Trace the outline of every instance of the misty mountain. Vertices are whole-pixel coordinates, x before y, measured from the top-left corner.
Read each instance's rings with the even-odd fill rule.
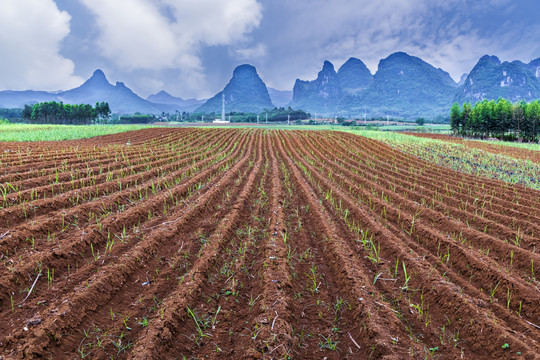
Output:
[[[343,94],[341,83],[332,63],[328,61],[324,61],[323,67],[315,80],[311,81],[296,80],[293,90],[293,99],[290,105],[294,108],[305,110],[309,112],[330,113],[338,110],[338,106]]]
[[[285,107],[289,105],[292,100],[293,95],[293,91],[289,90],[278,90],[271,88],[267,88],[268,90],[269,95],[273,104],[278,107]]]
[[[0,91],[0,108],[23,108],[25,104],[32,104],[40,102],[60,101],[55,93],[42,91],[35,91],[31,90],[21,91],[5,90],[7,91]]]
[[[384,116],[388,115],[398,117],[435,116],[439,114],[446,114],[452,102],[457,85],[452,79],[447,72],[436,68],[421,59],[399,51],[380,61],[377,72],[373,76],[360,60],[353,58],[349,59],[336,73],[332,64],[326,60],[316,80],[312,81],[297,80],[294,89],[292,105],[309,112],[317,112],[331,115],[333,111],[343,115],[356,115],[363,114],[365,109],[369,116]]]
[[[475,103],[484,100],[495,100],[502,97],[512,102],[524,100],[528,102],[540,98],[540,82],[537,76],[540,75],[540,59],[533,60],[530,64],[526,64],[520,61],[502,62],[495,56],[484,55],[478,62],[469,74],[463,85],[459,87],[455,97],[455,101],[461,104],[466,102]]]
[[[91,78],[77,88],[63,92],[58,94],[59,99],[65,103],[76,104],[94,104],[98,102],[104,101],[108,102],[113,113],[133,113],[137,112],[144,113],[160,113],[160,111],[150,103],[137,95],[122,82],[118,82],[114,85],[110,84],[102,71],[98,69],[93,74]]]
[[[171,111],[166,111],[164,112],[174,113],[176,109],[181,112],[184,111],[188,112],[192,112],[206,102],[207,100],[188,99],[184,99],[177,97],[171,95],[165,91],[161,91],[149,96],[146,100],[152,103],[156,107],[161,109],[166,108],[174,109]]]
[[[367,106],[369,111],[375,115],[382,115],[401,116],[410,118],[420,116],[429,117],[448,112],[448,107],[451,103],[457,85],[446,71],[434,67],[421,59],[402,52],[397,52],[379,62],[378,69],[374,76],[372,85],[363,93],[356,97],[344,99],[342,105],[351,108],[360,105]]]
[[[80,86],[71,90],[56,92],[34,91],[6,91],[0,92],[0,107],[7,108],[22,108],[26,104],[31,105],[40,102],[54,101],[59,102],[61,101],[67,104],[88,104],[93,105],[98,102],[108,102],[112,112],[129,114],[137,112],[148,114],[157,114],[162,112],[153,105],[153,104],[141,98],[128,88],[121,82],[117,82],[115,86],[109,83],[104,73],[98,68],[89,79]]]
[[[265,109],[270,109],[274,108],[267,88],[265,84],[258,74],[255,67],[246,64],[238,66],[234,69],[232,78],[222,91],[218,93],[195,111],[203,113],[221,113],[222,107],[222,94],[225,94],[225,104],[227,112],[235,111],[236,112],[260,112]]]
[[[345,93],[356,94],[368,88],[372,84],[373,76],[369,70],[363,62],[357,58],[351,57],[340,67],[337,73],[342,88]]]

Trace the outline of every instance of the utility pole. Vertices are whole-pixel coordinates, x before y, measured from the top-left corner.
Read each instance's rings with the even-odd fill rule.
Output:
[[[259,113],[257,116],[257,124],[259,124]]]
[[[288,115],[288,125],[290,125],[290,115]]]
[[[204,114],[202,117],[202,122],[204,122]]]
[[[386,124],[388,127],[389,123],[389,117],[387,114],[387,124]]]
[[[268,115],[266,112],[266,123],[268,123]]]

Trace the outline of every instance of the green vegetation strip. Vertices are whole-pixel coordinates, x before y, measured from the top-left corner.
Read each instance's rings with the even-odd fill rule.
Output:
[[[105,135],[124,132],[151,127],[147,125],[56,125],[15,124],[0,124],[0,141],[12,141],[16,142],[29,141],[49,141],[70,140],[88,138]]]
[[[540,144],[536,143],[532,143],[524,142],[524,143],[505,141],[494,141],[486,140],[468,139],[466,138],[465,140],[477,141],[483,143],[500,146],[505,146],[519,148],[523,149],[536,151],[540,151]]]
[[[268,129],[291,130],[327,130],[353,132],[364,131],[366,127],[362,126],[325,125],[299,125],[291,123],[291,125],[281,123],[279,124],[265,124],[263,120],[260,124],[254,123],[249,124],[243,123],[239,124],[231,123],[227,125],[210,125],[203,126],[199,123],[189,123],[171,122],[168,124],[175,125],[209,128],[259,128]],[[424,126],[406,125],[372,125],[368,124],[368,131],[406,131],[443,134],[450,134],[451,130],[449,125],[445,124],[441,125],[428,125]]]
[[[348,130],[348,132],[374,139],[381,141],[397,149],[426,161],[469,174],[487,177],[523,185],[540,191],[540,165],[534,163],[529,160],[521,160],[498,154],[494,154],[462,145],[429,138],[421,138],[403,134],[377,131]]]

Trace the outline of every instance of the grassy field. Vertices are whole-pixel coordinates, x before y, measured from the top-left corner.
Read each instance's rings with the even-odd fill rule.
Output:
[[[378,140],[406,153],[427,161],[469,174],[478,175],[514,183],[518,183],[534,189],[540,190],[540,166],[528,160],[522,160],[498,154],[494,154],[467,146],[434,139],[416,137],[398,133],[390,132],[359,130],[351,130],[346,132]],[[528,145],[527,150],[540,150],[540,146],[536,144],[520,144]],[[513,146],[513,143],[496,142],[500,144]]]
[[[478,140],[470,139],[472,140],[490,144],[507,146],[524,149],[529,150],[540,151],[540,144],[534,143],[522,143],[516,142],[498,141],[482,140]]]
[[[27,141],[54,141],[80,139],[117,133],[141,129],[151,127],[147,125],[57,125],[16,124],[2,124],[0,127],[0,141],[14,141],[18,142]]]

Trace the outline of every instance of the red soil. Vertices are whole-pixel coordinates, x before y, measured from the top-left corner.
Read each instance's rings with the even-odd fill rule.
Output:
[[[376,141],[345,133],[232,129],[157,128],[85,140],[53,143],[0,144],[0,348],[1,359],[40,358],[128,358],[143,359],[172,358],[425,359],[536,359],[540,351],[540,270],[540,256],[536,253],[540,231],[540,200],[539,191],[463,174],[416,159]]]

